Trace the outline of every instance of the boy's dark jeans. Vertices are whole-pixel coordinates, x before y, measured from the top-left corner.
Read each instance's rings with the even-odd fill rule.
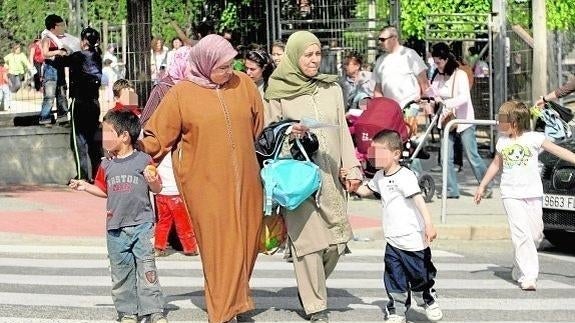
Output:
[[[384,281],[389,300],[387,306],[388,313],[404,316],[411,304],[411,294],[419,306],[432,305],[435,301],[435,290],[433,289],[434,281],[437,271],[431,260],[431,251],[429,247],[420,251],[406,251],[395,247],[387,243],[384,260],[385,264]]]

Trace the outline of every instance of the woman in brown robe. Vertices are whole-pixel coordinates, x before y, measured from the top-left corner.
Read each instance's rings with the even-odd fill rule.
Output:
[[[164,155],[172,151],[173,167],[178,186],[188,209],[195,231],[204,270],[206,303],[210,322],[234,321],[237,314],[253,309],[254,305],[249,291],[249,281],[257,255],[258,240],[262,218],[262,189],[254,147],[254,140],[261,131],[263,124],[263,110],[261,97],[253,81],[246,74],[232,72],[232,63],[236,53],[228,41],[218,35],[209,35],[198,42],[191,50],[189,81],[182,81],[172,87],[149,120],[144,130],[145,137],[141,141],[142,148],[156,160],[161,160]]]

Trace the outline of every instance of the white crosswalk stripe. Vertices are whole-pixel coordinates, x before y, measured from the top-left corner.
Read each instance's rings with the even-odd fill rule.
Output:
[[[89,323],[112,322],[116,316],[109,290],[110,280],[105,248],[85,246],[22,246],[0,245],[0,323],[51,323],[56,322],[69,323],[84,322]],[[534,312],[565,311],[565,321],[575,313],[574,284],[550,279],[538,280],[538,292],[526,296],[509,277],[509,267],[488,263],[466,262],[466,258],[461,255],[445,251],[433,250],[434,261],[440,275],[435,283],[440,295],[439,302],[445,314],[444,322],[514,323],[504,319],[513,318],[509,312],[525,313],[525,318]],[[354,250],[350,256],[343,257],[332,277],[328,280],[329,294],[330,322],[382,322],[383,310],[387,301],[382,280],[383,263],[382,250],[374,249]],[[256,322],[292,322],[303,321],[298,300],[292,264],[284,262],[281,255],[259,257],[251,282],[256,309],[252,317]],[[175,255],[157,260],[160,281],[167,297],[170,322],[206,322],[202,269],[199,257],[186,257]],[[426,319],[423,310],[414,306],[413,314],[420,321]],[[481,320],[481,313],[486,311],[503,314]],[[463,321],[460,313],[477,313],[473,320]],[[531,320],[514,320],[518,322],[542,322],[535,317]],[[503,293],[503,297],[490,297],[491,292]]]

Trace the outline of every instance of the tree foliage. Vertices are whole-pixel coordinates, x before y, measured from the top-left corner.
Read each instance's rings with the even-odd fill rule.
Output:
[[[26,44],[31,41],[45,28],[44,21],[46,15],[54,13],[61,15],[64,19],[68,18],[67,14],[70,10],[68,0],[55,0],[51,1],[41,0],[28,0],[24,1],[18,0],[2,0],[0,8],[0,25],[2,40],[7,41],[11,43],[18,42]],[[2,51],[8,46],[3,46]]]
[[[549,29],[554,30],[570,30],[575,28],[575,6],[573,0],[546,0],[547,21],[547,25]]]
[[[217,1],[193,0],[152,0],[152,34],[169,39],[177,35],[169,23],[174,20],[186,31],[203,20],[213,21],[217,30],[248,31],[256,21],[243,19],[240,13],[250,7],[265,5],[265,0],[221,0]],[[54,13],[63,17],[68,23],[70,31],[76,30],[74,6],[75,0],[0,0],[0,41],[5,44],[1,50],[5,52],[11,42],[29,43],[44,27],[44,19],[47,14]],[[401,15],[402,35],[409,37],[424,38],[427,19],[431,14],[443,13],[490,13],[492,0],[401,0]],[[126,0],[113,1],[107,0],[87,0],[87,17],[90,25],[98,27],[104,19],[111,25],[119,25],[126,17]],[[547,0],[547,25],[550,30],[566,30],[575,28],[575,7],[572,0]],[[523,1],[508,0],[508,18],[511,24],[517,23],[529,29],[531,20],[530,10],[513,10],[513,7],[530,6]],[[378,25],[387,17],[389,8],[387,0],[376,0]],[[367,18],[368,0],[356,0],[355,18],[362,19]],[[448,28],[458,28],[454,24]]]
[[[156,36],[160,36],[167,40],[170,40],[178,35],[169,22],[175,21],[183,30],[188,31],[195,25],[201,21],[203,12],[203,8],[205,1],[201,0],[152,0],[152,35]]]
[[[443,14],[466,13],[471,15],[478,14],[485,14],[491,11],[491,0],[435,0],[431,1],[425,0],[401,0],[401,27],[403,38],[413,37],[421,39],[425,38],[426,19],[434,14]],[[440,21],[444,20],[446,24],[441,24],[434,26],[438,29],[447,29],[466,33],[474,30],[474,23],[477,17],[467,17],[469,24],[456,25],[447,24],[447,21],[454,19],[437,17],[433,20]],[[441,35],[444,37],[449,35]]]

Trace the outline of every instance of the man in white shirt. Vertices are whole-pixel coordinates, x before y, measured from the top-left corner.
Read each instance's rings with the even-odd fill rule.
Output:
[[[382,29],[379,36],[380,47],[386,52],[377,59],[372,75],[372,79],[376,83],[374,91],[374,97],[379,97],[383,96],[393,99],[399,103],[402,108],[411,100],[418,99],[424,91],[428,88],[429,84],[426,73],[427,67],[422,58],[412,49],[402,46],[399,42],[397,29],[391,25]]]

